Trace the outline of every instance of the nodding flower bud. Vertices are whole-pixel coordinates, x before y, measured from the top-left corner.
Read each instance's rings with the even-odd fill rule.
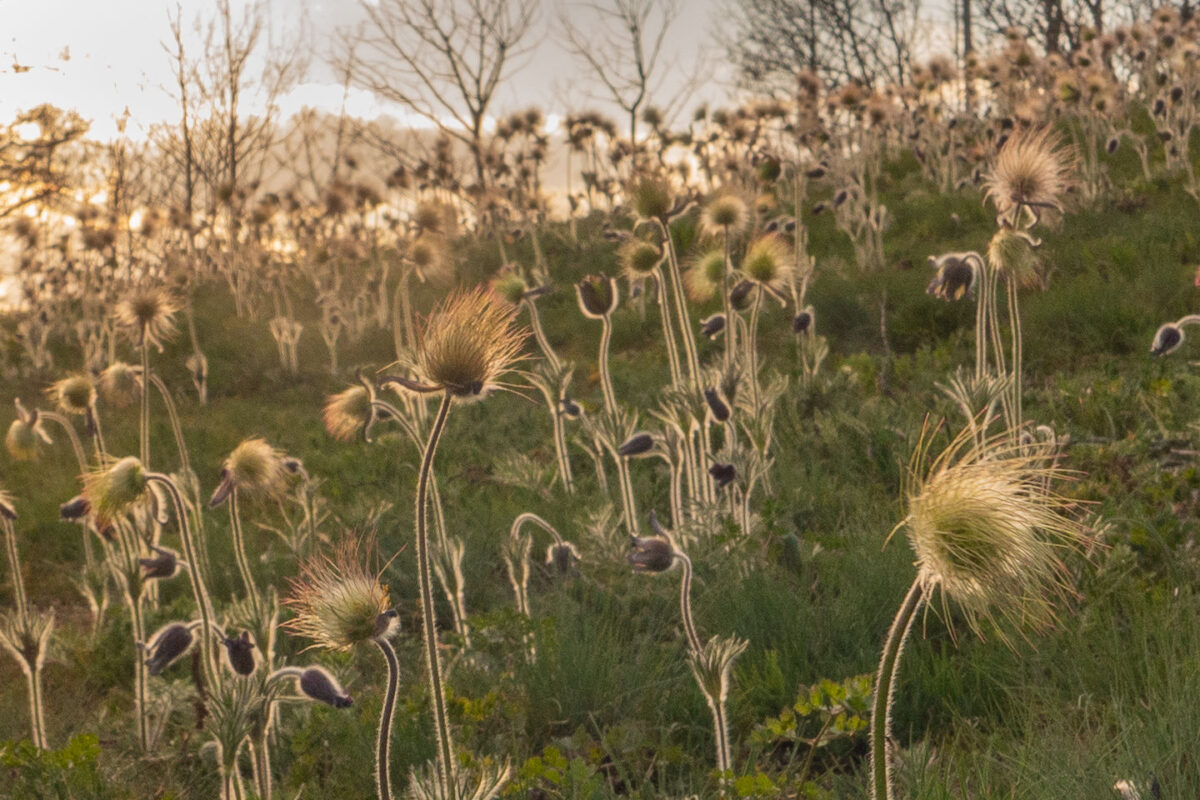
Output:
[[[16,520],[18,516],[14,505],[12,496],[6,492],[0,490],[0,516],[7,520],[11,521]]]
[[[220,481],[210,498],[208,505],[210,509],[214,509],[220,506],[226,502],[231,494],[234,488],[233,482],[229,479],[229,470],[223,467],[220,473]]]
[[[298,681],[299,688],[304,694],[313,699],[340,709],[349,707],[353,704],[353,700],[338,683],[332,675],[322,668],[318,667],[309,667],[302,672]]]
[[[253,673],[256,667],[256,663],[253,651],[255,645],[250,636],[249,631],[243,630],[238,637],[222,639],[222,642],[226,648],[227,662],[232,671],[238,675],[247,676]]]
[[[818,179],[823,177],[826,173],[826,168],[819,164],[818,166],[811,168],[805,172],[806,177],[810,179]]]
[[[711,339],[713,338],[724,330],[726,325],[726,319],[723,314],[717,313],[701,321],[701,334]]]
[[[799,312],[793,317],[792,324],[792,331],[796,334],[806,334],[812,330],[813,314],[811,310],[807,308]]]
[[[194,640],[190,627],[183,623],[170,623],[155,634],[149,647],[150,655],[145,663],[151,676],[157,676],[189,650]]]
[[[374,628],[374,638],[379,639],[386,639],[390,638],[398,632],[400,627],[399,615],[396,609],[389,609],[377,615]]]
[[[76,521],[81,520],[87,516],[91,510],[91,505],[87,498],[82,495],[79,495],[74,498],[60,505],[60,519],[64,521]]]
[[[575,285],[578,302],[581,310],[585,316],[596,319],[601,319],[614,312],[617,307],[619,297],[616,283],[613,278],[602,275],[589,275]]]
[[[1181,345],[1184,339],[1182,329],[1175,325],[1168,323],[1163,325],[1156,331],[1150,351],[1152,355],[1159,356],[1171,353]]]
[[[570,575],[576,562],[581,560],[579,552],[571,542],[563,541],[548,546],[546,554],[546,564],[550,566],[557,577],[566,577]]]
[[[723,401],[715,388],[705,388],[704,393],[705,399],[714,420],[720,423],[726,422],[730,417],[730,410],[727,404]]]
[[[833,197],[833,205],[835,208],[839,207],[848,199],[849,195],[848,190],[842,189]]]
[[[738,310],[743,310],[747,307],[749,295],[755,285],[753,281],[747,280],[742,280],[732,288],[729,295],[732,306]]]
[[[821,214],[826,210],[827,206],[826,202],[820,202],[813,205],[810,213],[813,217]]]
[[[560,399],[560,405],[561,411],[564,415],[573,419],[579,418],[582,414],[582,410],[579,405],[568,397],[565,396]]]
[[[735,480],[737,474],[736,469],[732,464],[726,463],[718,462],[711,465],[708,470],[709,474],[714,480],[718,488],[723,488],[727,486]]]
[[[1114,154],[1118,149],[1120,145],[1120,139],[1117,137],[1111,137],[1106,144],[1106,152],[1110,155]]]
[[[628,560],[635,572],[645,572],[660,573],[670,568],[674,562],[675,552],[670,542],[665,538],[660,536],[646,537],[635,537],[631,539],[631,551],[628,556]]]
[[[654,445],[653,437],[647,433],[639,433],[634,435],[624,442],[617,450],[618,455],[625,457],[631,457],[641,455],[646,453],[652,449]]]
[[[143,570],[143,577],[149,579],[166,579],[174,577],[179,571],[178,555],[172,550],[151,544],[150,548],[158,554],[155,558],[139,558],[138,562]]]

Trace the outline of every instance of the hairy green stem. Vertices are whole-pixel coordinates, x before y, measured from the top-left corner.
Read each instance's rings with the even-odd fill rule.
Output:
[[[602,318],[602,335],[600,344],[598,364],[606,412],[610,414],[616,414],[616,403],[609,366],[609,350],[611,341],[612,327],[611,319],[609,314],[605,314]]]
[[[694,391],[698,394],[702,393],[699,359],[689,313],[683,291],[680,270],[677,256],[669,228],[665,221],[657,220],[662,235],[668,251],[668,270],[675,309],[681,331],[685,355],[687,360],[690,382]]]
[[[1011,349],[1012,365],[1010,391],[1014,425],[1009,429],[1019,436],[1019,432],[1024,423],[1023,412],[1022,368],[1022,336],[1019,306],[1018,286],[1015,280],[1011,278],[1007,281],[1008,287],[1008,306],[1010,322]]]
[[[416,521],[416,554],[423,629],[423,641],[437,741],[437,772],[443,795],[448,800],[457,800],[453,778],[454,758],[443,686],[438,648],[428,535],[427,511],[429,482],[435,454],[453,398],[448,392],[444,392],[424,452],[418,480],[415,515]]]
[[[911,586],[889,630],[878,669],[873,700],[870,732],[871,754],[871,800],[892,800],[893,795],[890,764],[888,754],[888,741],[890,730],[890,715],[899,662],[905,643],[917,614],[925,598],[924,586],[919,576]]]
[[[532,331],[539,346],[554,372],[561,371],[561,361],[550,345],[542,327],[539,313],[534,300],[526,297],[522,302],[529,314]]]
[[[248,597],[257,616],[261,608],[261,596],[254,580],[246,554],[242,523],[241,523],[238,499],[238,491],[236,487],[230,491],[228,501],[230,522],[234,547],[234,555]]]
[[[652,274],[655,283],[657,299],[666,347],[671,375],[671,386],[683,389],[682,371],[679,359],[678,344],[675,339],[665,279],[660,266],[656,266]]]
[[[376,637],[374,641],[381,651],[387,663],[388,671],[388,681],[378,727],[376,747],[376,768],[375,773],[378,800],[391,800],[390,765],[390,738],[399,680],[399,664],[394,648],[386,639]]]

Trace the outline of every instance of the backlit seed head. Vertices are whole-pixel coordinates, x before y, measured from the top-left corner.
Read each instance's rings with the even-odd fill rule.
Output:
[[[501,385],[500,380],[520,359],[520,351],[528,332],[514,325],[513,309],[501,303],[483,287],[470,290],[452,292],[423,323],[413,366],[418,376],[417,385],[428,391],[445,391],[457,400],[466,401],[481,399]]]
[[[1067,595],[1066,571],[1060,555],[1082,546],[1088,529],[1072,517],[1074,503],[1047,488],[1053,479],[1063,477],[1063,472],[1036,456],[1023,455],[1022,447],[1010,444],[1007,433],[980,445],[970,433],[959,436],[921,475],[926,446],[919,447],[910,468],[906,498],[908,512],[902,524],[917,558],[918,577],[929,593],[938,588],[962,608],[970,625],[977,631],[983,618],[1039,624],[1052,621],[1055,601]]]
[[[787,246],[778,236],[768,235],[758,238],[750,247],[742,263],[741,269],[746,278],[760,285],[781,288],[791,276],[792,262]]]
[[[408,257],[422,280],[427,280],[437,285],[448,285],[454,279],[454,262],[440,240],[427,236],[421,236],[411,243],[408,250]]]
[[[736,195],[729,193],[724,193],[711,200],[704,210],[703,219],[704,225],[714,233],[739,233],[747,223],[748,219],[746,204]]]
[[[582,313],[589,318],[601,319],[615,311],[618,305],[619,295],[616,283],[613,278],[603,275],[589,275],[575,285],[578,303]]]
[[[726,273],[725,254],[723,248],[714,248],[702,254],[684,274],[684,285],[689,296],[695,303],[707,303],[721,291]]]
[[[253,438],[242,441],[224,462],[221,482],[210,501],[210,506],[220,505],[231,490],[236,490],[240,497],[269,499],[279,497],[286,491],[288,471],[284,465],[284,453],[260,438]]]
[[[489,282],[489,288],[495,296],[509,305],[516,306],[522,302],[528,289],[527,283],[516,270],[509,269],[499,274]]]
[[[99,392],[106,402],[118,408],[127,407],[139,398],[141,390],[141,381],[137,369],[125,362],[115,362],[100,373],[99,380]]]
[[[373,419],[370,393],[364,386],[354,385],[339,393],[327,397],[322,416],[325,429],[331,436],[340,441],[348,442],[363,434]]]
[[[136,457],[126,457],[107,464],[82,476],[83,484],[83,497],[89,505],[95,517],[97,527],[103,529],[128,512],[134,504],[147,496],[147,480],[145,468]]]
[[[353,703],[352,699],[330,673],[321,667],[314,666],[305,669],[298,680],[298,686],[305,695],[313,699],[327,704],[339,709],[350,707]]]
[[[157,676],[186,653],[191,647],[194,641],[193,635],[188,625],[176,622],[167,625],[160,629],[152,636],[148,649],[150,654],[145,663],[151,676]]]
[[[341,651],[348,650],[356,644],[376,639],[378,618],[392,609],[386,586],[380,583],[378,574],[367,569],[364,550],[373,546],[373,538],[365,541],[348,536],[328,555],[319,555],[302,563],[300,577],[291,581],[291,594],[284,602],[294,610],[296,616],[283,624],[293,634],[311,639],[314,646]]]
[[[1053,129],[1047,127],[1039,130],[1021,130],[1011,136],[1001,149],[984,183],[986,197],[991,200],[1001,217],[1007,217],[1019,206],[1035,211],[1042,208],[1060,209],[1060,201],[1068,188],[1074,164],[1073,152],[1062,146]],[[1010,220],[1015,226],[1019,220]]]
[[[644,572],[657,573],[665,571],[671,567],[675,560],[675,552],[669,540],[662,536],[642,537],[636,537],[631,538],[631,550],[628,556],[628,560],[635,572]]]
[[[180,308],[168,292],[157,288],[137,289],[116,305],[115,314],[118,324],[129,329],[135,341],[139,344],[146,343],[159,346],[175,332],[174,316]]]
[[[42,445],[50,441],[48,436],[42,428],[40,420],[35,412],[24,419],[20,416],[12,422],[6,434],[5,445],[10,456],[17,461],[28,461],[36,459]]]
[[[57,407],[65,413],[76,415],[86,415],[96,402],[96,387],[91,378],[82,374],[76,374],[55,382],[46,390],[47,394]]]
[[[658,266],[662,260],[662,254],[658,247],[644,240],[634,238],[622,245],[618,251],[618,258],[624,274],[633,281],[651,275]]]
[[[645,176],[636,180],[633,184],[630,191],[634,209],[640,218],[647,219],[665,219],[670,211],[673,203],[670,186],[665,179],[651,176]]]
[[[988,248],[988,260],[992,267],[1009,280],[1015,281],[1018,286],[1025,288],[1042,286],[1042,277],[1034,250],[1034,241],[1025,233],[1004,225],[993,236]]]

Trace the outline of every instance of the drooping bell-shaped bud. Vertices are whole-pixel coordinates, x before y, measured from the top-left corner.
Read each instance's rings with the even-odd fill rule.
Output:
[[[704,393],[705,399],[714,420],[720,423],[726,422],[730,417],[730,409],[715,388],[705,388]]]
[[[717,313],[701,321],[701,334],[711,339],[713,338],[724,330],[726,325],[726,319],[724,315]]]
[[[666,538],[658,536],[648,537],[635,537],[631,539],[631,550],[628,556],[628,560],[635,572],[648,572],[657,573],[665,571],[671,567],[675,559],[675,553],[671,544]]]
[[[150,656],[145,662],[149,675],[154,676],[158,675],[187,652],[194,642],[194,638],[188,625],[183,623],[170,623],[155,634],[152,638],[149,648]]]
[[[734,465],[727,463],[718,462],[711,465],[708,470],[709,474],[714,480],[718,488],[723,488],[727,486],[735,480],[737,474]]]
[[[653,437],[648,433],[639,433],[634,435],[621,444],[617,451],[619,456],[630,457],[641,455],[646,453],[652,449],[654,445]]]
[[[309,667],[303,671],[298,681],[299,688],[308,697],[340,709],[350,707],[354,702],[331,674],[321,667]]]
[[[255,645],[248,631],[243,630],[241,634],[237,637],[222,639],[225,647],[228,665],[234,673],[244,676],[252,674],[257,666],[253,652]]]

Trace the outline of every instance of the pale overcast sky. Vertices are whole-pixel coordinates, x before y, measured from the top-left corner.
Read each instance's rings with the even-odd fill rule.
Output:
[[[18,111],[46,102],[76,110],[93,122],[93,135],[103,138],[115,131],[115,120],[127,106],[131,114],[130,134],[139,137],[150,123],[175,119],[178,113],[165,89],[170,83],[170,64],[161,44],[169,38],[168,13],[176,7],[176,0],[0,0],[0,122],[11,120]],[[495,111],[502,114],[537,104],[549,115],[599,106],[589,98],[584,69],[563,50],[552,28],[560,1],[544,0],[540,27],[530,39],[536,44],[498,94]],[[336,28],[355,25],[363,16],[357,0],[268,0],[275,30],[287,29],[300,15],[307,13],[314,56],[311,77],[285,102],[285,115],[307,105],[337,110],[342,92],[321,62]],[[672,29],[670,59],[683,65],[693,65],[699,53],[722,55],[710,40],[712,17],[719,0],[683,0],[684,12]],[[713,76],[685,108],[688,112],[703,100],[719,102],[727,95],[715,72],[719,65],[710,57],[706,68]],[[367,119],[397,110],[382,106],[365,92],[356,92],[350,104],[350,113]],[[185,20],[213,13],[213,0],[179,0]],[[246,0],[233,0],[236,9]]]

